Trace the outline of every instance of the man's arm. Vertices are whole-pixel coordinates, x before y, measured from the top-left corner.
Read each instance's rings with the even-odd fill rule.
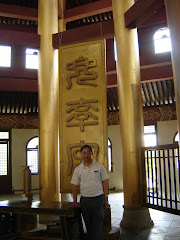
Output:
[[[109,206],[108,201],[109,186],[109,180],[107,179],[103,181],[102,180],[104,194],[105,198],[105,208],[107,208]]]
[[[78,207],[77,200],[78,188],[80,187],[78,185],[74,185],[73,183],[73,202],[72,207]]]

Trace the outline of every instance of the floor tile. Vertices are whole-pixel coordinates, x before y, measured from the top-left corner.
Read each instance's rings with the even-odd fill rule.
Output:
[[[167,240],[180,240],[180,236],[178,237],[170,237],[168,236],[164,239]]]
[[[170,237],[179,237],[180,240],[180,227],[171,227],[168,232],[167,236]]]
[[[113,218],[111,219],[111,223],[114,227],[114,224],[118,222],[120,225],[120,221],[122,221],[118,218]]]
[[[162,240],[166,239],[166,236],[159,236],[149,235],[147,239],[148,240]],[[144,239],[140,239],[142,240],[146,240],[146,238]]]
[[[159,220],[153,219],[154,225],[155,226],[159,226],[157,227],[161,226],[166,227],[171,227],[173,221],[169,220]]]
[[[172,227],[180,227],[180,220],[177,221],[173,220],[171,226]]]
[[[180,222],[180,216],[179,215],[175,215],[174,217],[175,218],[173,219],[178,221],[179,220]]]
[[[167,235],[169,229],[170,228],[166,227],[161,226],[163,227],[159,226],[153,226],[150,232],[152,234],[161,235],[165,236],[163,235]]]

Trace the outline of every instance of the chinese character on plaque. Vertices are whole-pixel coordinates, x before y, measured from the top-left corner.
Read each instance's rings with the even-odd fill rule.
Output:
[[[97,159],[99,151],[99,145],[96,143],[85,143],[84,141],[80,141],[80,143],[68,144],[68,146],[66,147],[68,158],[68,168],[67,175],[69,176],[71,175],[74,168],[82,162],[82,159],[80,155],[80,151],[81,147],[85,144],[87,144],[91,146],[93,150],[93,158],[96,162],[97,160]]]
[[[70,107],[65,111],[68,113],[72,112],[70,116],[66,119],[67,124],[65,125],[68,127],[72,127],[79,126],[81,132],[84,132],[84,127],[90,125],[97,125],[98,123],[98,117],[90,111],[92,111],[92,110],[96,112],[98,111],[98,108],[92,104],[94,104],[98,102],[98,100],[96,99],[91,99],[85,100],[84,98],[80,98],[80,101],[68,102],[65,104]],[[74,120],[75,120],[75,122],[71,122]],[[92,118],[93,120],[93,121],[91,120]]]
[[[70,63],[67,63],[66,66],[66,70],[71,71],[73,71],[73,73],[66,76],[67,84],[66,89],[68,90],[71,88],[72,84],[72,79],[75,79],[77,84],[80,85],[85,85],[90,86],[97,87],[97,85],[96,83],[92,83],[92,81],[96,80],[97,76],[97,72],[89,69],[96,67],[96,60],[88,60],[88,58],[85,58],[82,56]]]

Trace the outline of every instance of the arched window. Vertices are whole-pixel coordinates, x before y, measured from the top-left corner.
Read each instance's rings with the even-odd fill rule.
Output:
[[[179,142],[179,136],[178,132],[176,132],[173,139],[173,143]]]
[[[113,167],[112,164],[113,166],[112,159],[112,144],[109,138],[108,139],[108,160],[109,168],[109,172],[112,172],[113,171]]]
[[[175,151],[175,155],[174,153],[176,159],[176,163],[178,171],[179,171],[179,166],[180,162],[179,157],[179,149],[178,147]],[[175,144],[179,143],[179,134],[180,133],[176,132],[173,139],[173,142],[174,144],[177,143]]]
[[[170,34],[169,30],[166,26],[165,28],[162,28],[156,31],[154,35],[154,41],[155,51],[156,55],[158,53],[168,52],[171,51],[171,47]]]
[[[28,165],[30,169],[32,174],[38,174],[39,164],[38,155],[39,139],[38,137],[33,137],[35,138],[30,139],[27,144],[26,150],[27,156],[27,167]]]

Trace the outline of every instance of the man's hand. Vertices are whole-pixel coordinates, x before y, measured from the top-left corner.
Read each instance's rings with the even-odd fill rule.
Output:
[[[76,207],[77,208],[78,207],[77,200],[78,189],[78,185],[73,185],[73,202],[71,208],[75,208]]]
[[[108,182],[109,184],[108,179],[107,179],[103,181],[102,180],[104,195],[104,204],[105,206],[103,207],[108,208],[109,207],[108,200],[108,191],[109,193],[108,189],[109,191]]]
[[[77,208],[78,207],[78,203],[77,202],[73,202],[71,206],[71,208]]]
[[[107,208],[109,207],[108,198],[109,197],[105,196],[104,201],[104,207]]]

